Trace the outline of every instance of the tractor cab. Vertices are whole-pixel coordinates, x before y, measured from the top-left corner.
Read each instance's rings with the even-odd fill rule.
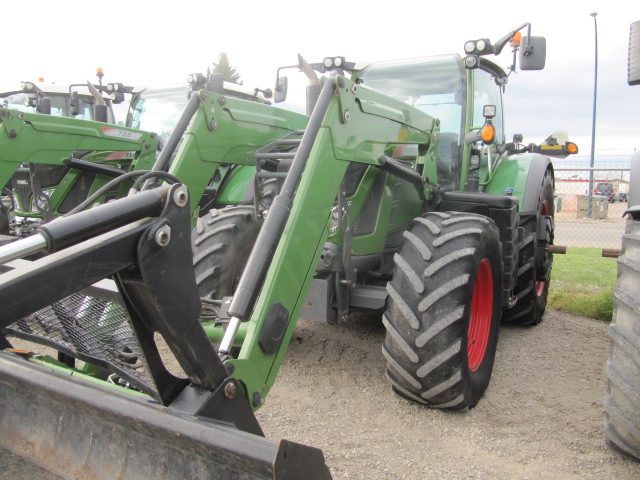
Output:
[[[356,79],[357,83],[402,101],[436,119],[439,131],[437,148],[438,166],[438,183],[446,190],[457,190],[461,188],[460,181],[464,150],[464,140],[469,131],[482,127],[485,122],[483,111],[485,105],[495,105],[495,115],[491,122],[495,128],[495,145],[504,143],[503,115],[501,90],[502,76],[498,76],[500,71],[498,66],[483,61],[478,69],[466,69],[463,59],[457,55],[441,55],[373,64],[368,66],[361,71]],[[466,117],[472,114],[473,124],[466,128]]]
[[[119,103],[117,99],[111,99],[106,86],[96,85],[92,90],[88,83],[83,84],[61,85],[26,81],[21,83],[20,88],[10,87],[0,90],[0,108],[9,109],[27,113],[36,113],[47,114],[55,116],[88,120],[98,120],[112,124],[116,123],[113,107],[114,103]],[[99,120],[95,106],[103,106],[103,118]]]
[[[187,83],[180,83],[137,87],[133,90],[126,118],[126,126],[132,128],[155,132],[158,136],[162,145],[166,142],[186,107],[191,92],[200,88],[199,79],[205,76],[201,74],[193,74],[188,77]],[[264,104],[269,104],[269,99],[271,95],[268,90],[252,89],[228,82],[222,82],[222,93],[228,96],[249,101],[253,101]]]

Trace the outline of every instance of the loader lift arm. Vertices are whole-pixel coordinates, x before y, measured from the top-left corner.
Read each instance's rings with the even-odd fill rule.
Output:
[[[23,427],[9,422],[24,417],[25,396],[14,394],[19,389],[36,404],[53,400],[42,411],[52,415],[49,422],[59,422],[58,409],[64,409],[69,418],[78,418],[79,429],[84,421],[76,410],[82,404],[94,412],[91,421],[102,423],[106,408],[112,422],[99,426],[100,434],[116,430],[125,438],[126,425],[136,422],[144,432],[158,429],[164,418],[169,420],[168,436],[187,434],[193,442],[193,433],[187,433],[189,423],[213,422],[212,428],[199,433],[210,442],[226,456],[225,437],[236,437],[231,446],[234,455],[250,457],[244,465],[225,465],[226,473],[254,469],[256,475],[273,474],[256,478],[297,478],[290,473],[305,464],[313,464],[320,478],[330,478],[321,453],[315,449],[286,442],[277,447],[261,438],[262,433],[238,381],[229,374],[199,323],[200,303],[191,266],[189,197],[184,186],[177,184],[151,190],[40,226],[40,234],[0,249],[0,257],[9,261],[37,248],[47,250],[49,256],[0,275],[0,295],[1,301],[0,330],[53,302],[79,291],[100,279],[114,275],[148,366],[152,384],[145,390],[163,405],[115,394],[105,386],[100,387],[95,400],[84,382],[70,382],[68,377],[47,381],[41,369],[5,351],[0,354],[0,389],[5,407],[1,423],[3,431],[10,428],[13,445],[24,446],[41,442],[43,436],[30,437],[33,431],[39,432],[56,426],[40,426],[35,429],[25,420]],[[154,332],[160,333],[185,372],[188,379],[176,378],[165,369],[154,339]],[[48,285],[32,295],[24,295],[27,285]],[[55,445],[56,455],[64,454],[64,438]],[[223,469],[210,475],[214,478],[224,478]],[[60,271],[66,272],[67,280],[59,281]],[[74,432],[77,436],[95,432]],[[180,430],[171,433],[171,425]],[[217,462],[204,459],[206,465]],[[47,383],[53,386],[46,394]],[[173,301],[177,292],[180,302]],[[175,440],[168,439],[173,449]]]
[[[425,159],[432,159],[432,136],[437,134],[435,119],[420,111],[406,112],[406,104],[371,90],[359,87],[353,82],[340,75],[326,82],[322,90],[280,194],[276,198],[262,227],[229,309],[232,319],[220,346],[220,353],[227,353],[234,344],[234,335],[242,323],[248,324],[247,331],[238,358],[229,358],[226,363],[233,365],[234,374],[241,378],[254,410],[261,406],[278,373],[328,234],[331,211],[339,191],[342,180],[350,162],[360,162],[385,170],[390,167],[384,156],[390,145],[417,144]],[[426,160],[414,174],[422,176],[423,198],[428,199],[430,195],[428,176],[435,178],[435,161]]]

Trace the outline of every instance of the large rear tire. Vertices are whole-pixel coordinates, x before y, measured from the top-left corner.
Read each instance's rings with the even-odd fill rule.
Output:
[[[199,295],[204,298],[220,299],[233,294],[257,237],[260,227],[254,219],[254,206],[231,206],[223,209],[215,209],[199,219],[192,234],[192,244],[194,267]]]
[[[465,410],[476,405],[488,386],[494,362],[501,312],[502,259],[499,233],[493,221],[481,215],[457,213],[429,213],[416,219],[404,236],[403,244],[395,259],[393,278],[388,284],[389,306],[382,319],[387,331],[382,351],[388,361],[387,376],[396,392],[409,399],[435,408]]]
[[[518,246],[518,268],[515,292],[516,304],[503,312],[503,320],[508,323],[524,325],[536,325],[541,322],[546,308],[548,296],[553,257],[548,250],[548,246],[553,244],[554,234],[554,187],[552,170],[547,169],[543,178],[536,211],[534,215],[522,215],[518,224],[524,231],[523,239]]]
[[[609,329],[611,344],[610,353],[606,368],[608,379],[608,386],[604,401],[606,442],[612,448],[640,462],[640,304],[636,298],[640,289],[640,220],[628,223],[630,229],[624,237],[623,255],[618,259],[618,281],[614,293],[614,308],[613,321]]]

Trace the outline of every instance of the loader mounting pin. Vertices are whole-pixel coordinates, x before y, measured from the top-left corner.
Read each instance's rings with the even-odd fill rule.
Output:
[[[171,237],[171,229],[167,224],[161,228],[157,230],[154,236],[154,240],[157,245],[161,247],[165,247],[169,244]]]
[[[183,207],[187,205],[188,201],[188,195],[187,191],[185,187],[181,187],[175,190],[173,198],[175,204],[179,207]]]
[[[231,382],[226,385],[224,390],[225,394],[225,395],[228,399],[232,399],[235,397],[237,390],[235,383]]]

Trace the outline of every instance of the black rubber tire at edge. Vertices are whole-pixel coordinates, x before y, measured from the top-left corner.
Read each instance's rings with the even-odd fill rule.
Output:
[[[608,384],[604,402],[606,443],[613,449],[640,462],[640,303],[637,298],[640,287],[640,221],[628,221],[627,232],[623,237],[623,253],[618,262],[618,279],[614,294],[614,310],[612,323],[609,328],[611,344],[610,353],[606,368]]]
[[[536,325],[541,322],[546,308],[548,296],[553,258],[552,254],[548,252],[547,246],[553,244],[554,236],[554,186],[552,170],[547,169],[541,185],[536,214],[520,216],[519,226],[524,230],[523,240],[518,244],[518,267],[515,291],[517,302],[512,308],[503,310],[503,322],[522,325]]]

